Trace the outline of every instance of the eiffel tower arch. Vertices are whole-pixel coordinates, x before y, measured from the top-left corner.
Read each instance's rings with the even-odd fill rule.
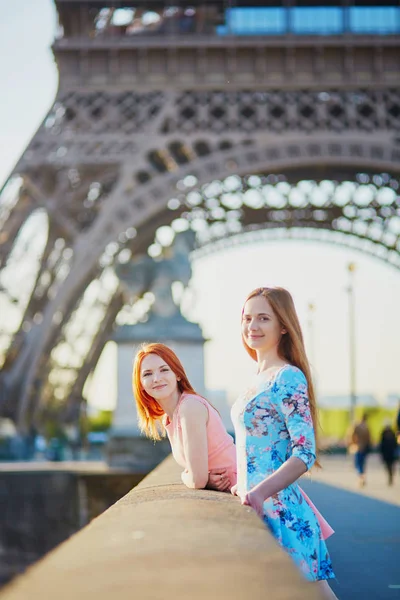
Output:
[[[279,231],[297,237],[312,235],[321,240],[357,246],[400,269],[400,202],[398,196],[400,165],[400,118],[399,7],[391,2],[380,7],[380,22],[370,3],[321,5],[331,19],[315,23],[309,7],[297,2],[236,2],[194,0],[171,3],[153,0],[102,2],[95,0],[55,0],[60,26],[52,49],[59,69],[59,88],[53,106],[14,169],[2,193],[0,207],[0,289],[7,309],[0,318],[0,340],[3,365],[0,377],[0,413],[13,419],[24,433],[50,401],[56,401],[70,416],[80,404],[84,383],[95,366],[124,302],[121,288],[112,266],[118,261],[145,253],[154,246],[160,226],[195,229],[199,245],[257,229]]]

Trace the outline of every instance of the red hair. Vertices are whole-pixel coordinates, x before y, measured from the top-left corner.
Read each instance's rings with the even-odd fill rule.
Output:
[[[282,328],[287,332],[281,336],[278,347],[278,353],[281,359],[285,360],[292,365],[298,367],[304,374],[307,381],[309,403],[313,423],[317,454],[318,455],[318,417],[317,412],[316,397],[309,364],[305,349],[302,331],[291,294],[286,289],[279,287],[273,288],[258,288],[252,291],[247,297],[245,303],[250,299],[259,296],[264,297],[269,303]],[[242,334],[242,341],[246,350],[253,360],[257,362],[257,356],[256,351],[248,346]],[[320,467],[318,456],[314,465]],[[244,311],[244,306],[242,312],[242,318]]]
[[[144,390],[141,383],[140,374],[141,366],[144,358],[149,355],[153,354],[158,356],[164,360],[179,380],[177,384],[179,391],[198,395],[190,383],[182,364],[176,355],[170,348],[163,344],[159,343],[151,343],[142,345],[135,357],[133,368],[132,382],[134,395],[138,413],[138,420],[140,429],[146,436],[158,441],[165,435],[165,431],[161,428],[161,417],[164,415],[164,411],[157,401]]]

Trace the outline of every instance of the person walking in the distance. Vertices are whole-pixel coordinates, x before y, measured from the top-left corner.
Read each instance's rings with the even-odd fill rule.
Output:
[[[253,384],[243,396],[237,400],[232,409],[232,417],[236,434],[238,482],[231,491],[240,497],[243,504],[251,506],[263,520],[282,547],[287,551],[307,580],[317,582],[325,598],[336,598],[326,580],[335,577],[325,540],[333,531],[298,485],[298,480],[317,460],[316,429],[317,425],[316,404],[310,370],[305,351],[301,329],[291,295],[284,288],[257,288],[247,297],[242,313],[242,338],[246,351],[258,365],[258,372]]]
[[[387,423],[383,429],[381,435],[379,446],[379,450],[388,475],[388,484],[390,487],[393,483],[394,469],[394,465],[398,457],[398,446],[396,437],[395,433],[392,428],[390,423]]]
[[[351,447],[354,453],[355,468],[359,476],[359,483],[360,487],[364,487],[366,484],[366,463],[368,454],[371,449],[371,436],[367,421],[368,417],[366,413],[364,413],[360,422],[356,424],[352,432],[351,439]]]
[[[399,399],[398,410],[396,417],[396,433],[399,438],[400,434],[400,401]],[[399,439],[398,441],[400,441]]]

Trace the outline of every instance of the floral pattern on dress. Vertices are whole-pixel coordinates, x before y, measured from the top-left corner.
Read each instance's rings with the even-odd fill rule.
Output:
[[[245,393],[232,407],[232,420],[235,428],[236,438],[238,477],[238,490],[240,495],[244,494],[277,470],[289,457],[295,456],[303,461],[308,470],[316,460],[315,438],[307,390],[307,381],[301,370],[291,365],[286,365],[270,380],[265,380],[264,374],[257,375],[256,384]],[[335,578],[330,559],[317,517],[312,509],[302,496],[299,485],[295,482],[264,502],[264,514],[263,521],[282,547],[286,550],[306,578],[311,581]]]

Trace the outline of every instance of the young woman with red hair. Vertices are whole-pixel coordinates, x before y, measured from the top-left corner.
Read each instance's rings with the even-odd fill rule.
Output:
[[[232,417],[236,434],[238,482],[231,491],[240,497],[243,504],[251,506],[261,518],[283,548],[287,551],[308,581],[317,581],[325,598],[336,598],[325,580],[335,578],[325,540],[333,531],[298,485],[298,479],[317,462],[317,408],[310,370],[304,346],[302,332],[291,295],[284,288],[258,288],[248,295],[242,313],[242,338],[246,351],[258,365],[258,373],[252,386],[232,407]]]
[[[190,488],[208,488],[227,492],[236,482],[236,452],[232,437],[227,432],[219,414],[213,406],[193,389],[182,365],[175,353],[168,347],[160,343],[152,343],[142,346],[136,356],[133,369],[133,390],[137,408],[140,429],[150,438],[158,440],[166,434],[170,441],[174,458],[184,470],[181,476],[183,483]]]

